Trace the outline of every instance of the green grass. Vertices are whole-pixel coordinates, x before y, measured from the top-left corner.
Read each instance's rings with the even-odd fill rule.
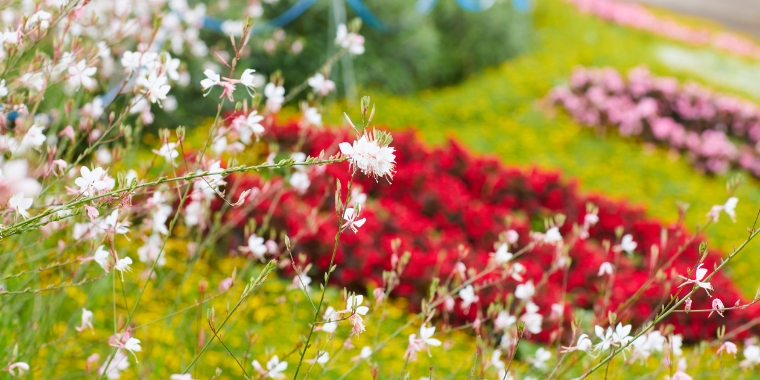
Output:
[[[611,24],[590,16],[581,15],[571,6],[559,0],[548,0],[539,3],[535,16],[537,32],[532,51],[515,60],[471,78],[460,86],[425,91],[409,97],[388,96],[365,89],[377,106],[376,123],[391,128],[413,128],[430,144],[439,144],[456,137],[477,153],[497,154],[507,164],[561,170],[568,180],[578,180],[582,191],[600,193],[646,207],[648,214],[668,222],[677,220],[676,200],[690,203],[688,222],[691,229],[705,221],[705,213],[714,205],[726,200],[725,184],[728,176],[708,176],[698,173],[682,158],[674,159],[661,149],[646,149],[637,141],[614,136],[597,136],[595,132],[578,125],[560,112],[556,116],[540,102],[553,86],[565,82],[575,66],[610,66],[623,71],[645,63],[656,75],[672,75],[682,80],[694,80],[720,90],[746,96],[750,95],[702,78],[695,79],[687,72],[680,72],[660,62],[656,49],[665,41],[660,37]],[[746,180],[739,190],[738,222],[734,225],[724,216],[719,224],[708,231],[709,243],[726,251],[743,239],[760,203],[759,182],[744,175]],[[755,261],[752,255],[756,248],[752,247],[729,267],[730,273],[748,296],[753,296],[759,282],[751,274]],[[340,114],[346,105],[335,105],[327,112],[329,121],[341,122]]]

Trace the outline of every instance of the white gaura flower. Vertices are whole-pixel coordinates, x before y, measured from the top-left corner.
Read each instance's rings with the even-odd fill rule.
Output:
[[[3,80],[0,80],[0,97],[3,97],[8,95],[8,90],[6,86],[6,82],[5,79],[1,79]]]
[[[163,52],[165,53],[161,54],[165,56],[164,67],[163,66],[164,71],[169,78],[174,81],[178,81],[180,79],[179,66],[181,65],[181,61],[176,58],[171,58],[168,52]]]
[[[324,96],[328,94],[336,88],[334,82],[328,79],[321,73],[317,73],[312,77],[309,78],[307,82],[309,86],[313,89],[315,93],[319,94],[320,96]]]
[[[343,230],[350,229],[355,233],[357,233],[359,228],[363,226],[366,222],[366,218],[357,219],[360,211],[360,210],[352,208],[346,208],[344,215],[344,223],[341,227]]]
[[[354,313],[361,315],[366,315],[369,310],[368,306],[361,306],[363,302],[363,295],[352,295],[347,298],[345,311]]]
[[[13,195],[8,201],[8,206],[16,211],[20,215],[25,218],[28,218],[30,215],[27,210],[31,207],[33,202],[33,198],[26,198],[23,192],[20,192]]]
[[[551,227],[551,228],[547,230],[544,236],[544,242],[550,244],[554,244],[561,243],[563,240],[558,227]]]
[[[265,244],[264,238],[260,237],[253,233],[248,239],[247,243],[248,243],[247,247],[241,247],[241,251],[249,252],[255,257],[263,262],[267,252],[267,248]]]
[[[159,233],[164,235],[168,235],[168,229],[166,223],[169,217],[174,211],[172,207],[168,205],[162,204],[156,204],[152,214],[152,228],[155,233]]]
[[[44,88],[45,84],[45,78],[43,74],[38,72],[33,73],[25,73],[19,78],[26,88],[30,89],[34,89],[35,91],[40,92]]]
[[[212,142],[211,147],[212,151],[214,152],[216,156],[220,156],[227,148],[228,144],[227,140],[226,135],[221,135],[216,137],[214,141]]]
[[[50,25],[50,21],[52,17],[51,13],[41,10],[31,15],[28,19],[25,26],[26,30],[30,30],[36,26],[39,25],[40,30],[47,30]]]
[[[744,358],[746,359],[741,362],[741,366],[746,368],[749,367],[753,367],[760,363],[760,347],[751,343],[750,345],[746,345],[743,351]]]
[[[513,325],[517,320],[515,316],[510,315],[507,311],[500,311],[497,316],[494,320],[494,331],[502,331],[506,330]]]
[[[303,120],[309,125],[320,127],[322,126],[322,116],[319,112],[316,107],[307,107],[303,112]]]
[[[660,332],[656,330],[640,337],[632,342],[631,346],[633,349],[633,355],[645,361],[654,352],[662,352],[665,346],[666,339]]]
[[[601,341],[595,345],[595,350],[607,351],[614,342],[613,337],[613,331],[611,327],[608,327],[606,330],[602,327],[597,325],[593,328],[595,329],[595,334]]]
[[[100,167],[94,168],[91,170],[85,166],[80,167],[80,177],[75,179],[75,184],[79,187],[79,191],[85,196],[90,196],[97,195],[99,192],[108,188],[109,184],[107,180],[105,180],[106,174],[104,170]]]
[[[614,343],[620,346],[624,346],[634,338],[629,335],[631,331],[632,327],[631,325],[627,325],[623,326],[622,323],[618,323],[613,334],[612,338]]]
[[[266,105],[268,109],[272,112],[278,112],[281,108],[284,101],[284,97],[285,91],[284,87],[275,85],[274,83],[268,83],[265,87],[264,94],[267,98]]]
[[[361,187],[355,184],[351,191],[351,201],[356,208],[359,208],[365,204],[367,200],[367,196],[366,194],[362,192]]]
[[[171,87],[168,83],[168,78],[164,75],[159,75],[152,71],[147,77],[139,77],[137,83],[139,86],[143,87],[145,96],[148,98],[151,103],[157,103],[161,106],[161,101],[166,99],[168,93],[171,89]]]
[[[321,324],[321,330],[328,333],[332,333],[336,331],[338,324],[334,321],[337,319],[337,315],[336,311],[332,306],[328,306],[323,315],[323,320],[328,322]]]
[[[592,342],[589,338],[587,334],[580,334],[576,348],[579,350],[587,352],[592,348]]]
[[[354,33],[349,33],[347,28],[345,24],[340,24],[337,29],[336,40],[335,39],[336,44],[348,50],[350,54],[355,55],[359,55],[363,54],[365,50],[364,45],[364,37],[358,34]]]
[[[505,363],[500,359],[502,354],[502,353],[501,349],[494,349],[494,351],[492,352],[490,364],[497,369],[502,370],[506,367]]]
[[[506,243],[502,243],[493,255],[495,261],[499,264],[504,264],[508,262],[513,258],[513,254],[508,251],[508,246]]]
[[[131,225],[131,223],[125,219],[124,221],[119,221],[118,218],[119,214],[119,210],[115,209],[112,213],[107,216],[103,222],[102,227],[111,233],[116,234],[125,234],[129,232],[129,228]]]
[[[637,248],[637,244],[633,239],[632,235],[631,234],[627,234],[622,237],[620,245],[618,247],[620,250],[625,252],[629,254],[632,254],[635,249]]]
[[[207,167],[206,172],[211,173],[217,173],[215,174],[211,174],[196,178],[194,184],[195,190],[200,191],[206,200],[210,200],[216,196],[220,186],[227,185],[223,175],[218,173],[225,171],[221,166],[221,161],[217,160],[211,162]],[[205,173],[202,169],[198,169],[195,174],[200,174]]]
[[[535,293],[535,287],[532,281],[529,281],[524,284],[519,284],[516,288],[514,294],[516,298],[523,300],[528,300],[532,298]]]
[[[510,268],[509,273],[512,278],[516,281],[521,282],[524,280],[522,276],[526,271],[526,268],[520,263],[518,262],[513,264]]]
[[[300,195],[306,192],[310,186],[311,182],[307,173],[302,171],[297,171],[290,176],[289,183]]]
[[[245,86],[250,96],[253,96],[253,90],[257,87],[255,73],[255,69],[246,69],[241,76],[239,82],[244,86]]]
[[[132,73],[137,71],[142,67],[141,60],[142,54],[139,52],[125,51],[122,56],[121,63],[126,73]]]
[[[161,147],[158,151],[153,151],[157,154],[162,157],[168,162],[175,164],[175,159],[179,156],[179,152],[176,150],[177,144],[170,142],[163,145]]]
[[[688,284],[694,284],[705,290],[710,297],[710,292],[713,288],[710,282],[703,282],[702,279],[704,279],[707,273],[707,269],[701,267],[705,264],[701,263],[697,267],[695,274],[695,279],[689,279],[683,276],[678,276],[686,281],[679,286],[679,288],[684,286]]]
[[[204,96],[207,96],[212,88],[213,87],[221,83],[221,76],[212,70],[208,69],[203,72],[206,77],[205,79],[201,80],[200,85],[201,83],[202,91],[204,92]]]
[[[612,264],[608,262],[604,262],[600,265],[597,276],[598,275],[600,277],[606,274],[608,275],[612,275],[614,270]]]
[[[593,345],[587,334],[581,334],[578,339],[576,346],[568,347],[564,347],[566,346],[561,347],[560,353],[563,353],[577,351],[583,351],[587,353],[590,351]]]
[[[676,335],[671,335],[669,341],[669,346],[675,356],[681,356],[683,352],[682,351],[683,339],[682,335],[678,334]]]
[[[126,270],[127,272],[131,271],[130,265],[134,264],[133,263],[131,258],[127,256],[122,259],[117,259],[115,266],[114,264],[114,269],[120,271],[121,273],[122,279],[123,281],[123,275]]]
[[[92,323],[93,315],[94,315],[92,311],[88,310],[84,307],[82,310],[81,322],[80,326],[75,327],[76,331],[81,332],[88,328],[94,331],[94,328]]]
[[[711,209],[706,215],[711,218],[713,222],[717,222],[719,218],[721,211],[724,211],[731,218],[733,222],[736,222],[736,214],[735,209],[738,202],[738,198],[734,197],[730,197],[724,205],[714,205]]]
[[[462,310],[466,310],[469,311],[470,306],[474,303],[479,302],[479,296],[476,295],[474,289],[472,285],[468,285],[459,291],[459,295],[462,301],[461,306]]]
[[[435,334],[436,326],[426,327],[426,325],[422,325],[420,328],[420,338],[422,342],[423,342],[425,346],[441,346],[441,341],[431,337]]]
[[[534,358],[530,360],[531,364],[538,369],[542,371],[546,369],[546,363],[551,357],[551,352],[547,350],[540,346],[536,352]]]
[[[733,343],[729,341],[725,341],[719,348],[715,353],[720,355],[724,350],[727,354],[732,354],[735,358],[738,351],[736,344]]]
[[[103,245],[98,246],[93,256],[93,260],[107,273],[109,272],[109,266],[108,259],[110,255],[108,251],[105,250]]]
[[[119,348],[116,352],[112,359],[110,361],[110,365],[107,358],[105,362],[100,368],[98,373],[102,376],[105,372],[105,375],[109,380],[115,380],[121,378],[121,372],[127,370],[129,366],[128,354],[125,353],[123,349]],[[108,364],[108,367],[105,365]]]
[[[342,153],[350,159],[351,165],[359,169],[366,175],[372,176],[376,178],[381,177],[392,179],[395,169],[395,159],[394,148],[387,146],[380,146],[375,139],[369,139],[366,134],[352,144],[345,142],[341,143],[339,146]]]
[[[23,34],[20,30],[16,30],[12,31],[9,31],[4,33],[0,33],[0,40],[4,41],[4,43],[11,45],[15,45],[19,43]]]
[[[275,354],[266,364],[266,370],[262,367],[260,363],[256,360],[252,361],[253,366],[259,373],[267,378],[271,378],[276,379],[285,378],[285,375],[282,373],[288,368],[288,363],[283,361],[281,362]]]
[[[36,197],[43,188],[36,179],[28,177],[29,171],[29,162],[25,159],[17,159],[4,162],[0,170],[0,187],[6,192],[10,194],[21,192],[32,197]]]
[[[293,283],[293,287],[297,289],[304,290],[309,294],[311,290],[310,285],[312,281],[312,280],[309,276],[304,273],[302,273],[295,276],[294,275]]]
[[[136,362],[137,360],[135,352],[141,352],[142,350],[140,344],[140,340],[136,338],[132,337],[130,337],[124,344],[123,348],[127,350],[135,356]]]
[[[677,365],[677,369],[673,376],[671,377],[666,376],[666,380],[693,380],[693,378],[685,372],[687,368],[687,363],[685,358],[680,358]]]
[[[191,374],[173,374],[170,376],[170,380],[196,380],[194,379],[193,379]]]
[[[372,348],[369,346],[364,346],[361,350],[359,356],[362,359],[368,359],[372,354]]]
[[[738,198],[734,197],[730,197],[724,205],[724,211],[735,223],[736,219],[736,216],[735,209],[738,202]]]
[[[137,251],[139,260],[145,263],[154,263],[158,258],[157,266],[164,266],[166,262],[165,256],[163,255],[160,256],[163,240],[159,234],[153,233],[147,240],[143,246],[139,247]]]
[[[329,362],[329,355],[327,352],[323,351],[319,351],[319,352],[316,358],[315,357],[315,362],[320,365],[323,366]]]
[[[265,118],[258,114],[256,110],[254,110],[249,113],[247,117],[243,115],[238,116],[232,123],[234,127],[238,130],[239,137],[241,142],[247,145],[251,143],[252,141],[251,137],[255,135],[257,138],[264,134],[265,128],[259,123]]]
[[[14,153],[21,154],[25,152],[30,148],[39,149],[43,145],[47,138],[43,132],[45,127],[41,127],[35,124],[30,127],[21,139],[19,144]]]
[[[86,60],[82,59],[77,64],[69,66],[68,71],[68,83],[75,89],[77,89],[81,86],[87,89],[93,89],[97,84],[96,80],[93,77],[97,71],[97,67],[88,67]]]
[[[532,302],[528,302],[525,308],[526,312],[522,315],[520,319],[525,325],[526,330],[533,334],[539,334],[542,330],[542,325],[543,319],[542,315],[538,313],[539,307]]]
[[[16,376],[16,372],[14,371],[18,370],[18,376],[22,378],[25,372],[30,370],[30,365],[24,362],[16,362],[11,364],[7,367],[7,371],[9,372],[11,376]]]

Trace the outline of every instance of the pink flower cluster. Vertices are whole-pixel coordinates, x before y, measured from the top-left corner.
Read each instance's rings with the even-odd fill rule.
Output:
[[[573,72],[568,86],[555,87],[549,94],[550,101],[565,108],[575,120],[582,124],[600,128],[615,126],[622,136],[635,136],[646,141],[666,146],[675,151],[684,153],[697,169],[710,173],[723,173],[732,168],[741,168],[749,171],[756,176],[760,176],[760,110],[757,105],[745,100],[714,92],[695,83],[679,84],[675,78],[653,76],[646,68],[638,67],[629,71],[627,80],[613,68],[578,68]]]
[[[693,45],[702,46],[711,46],[717,49],[729,52],[740,56],[760,59],[760,47],[750,39],[728,32],[713,32],[707,29],[694,28],[656,15],[643,6],[638,4],[608,0],[566,0],[571,4],[575,5],[581,12],[593,14],[601,18],[618,24],[653,33]]]

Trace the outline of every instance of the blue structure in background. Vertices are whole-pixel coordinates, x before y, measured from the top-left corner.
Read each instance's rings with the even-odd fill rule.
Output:
[[[528,13],[531,9],[531,0],[512,0],[512,4],[514,9],[521,13]]]
[[[297,18],[319,0],[299,0],[296,4],[275,18],[255,26],[251,32],[253,34],[257,34],[269,30],[283,27]],[[398,28],[386,24],[381,20],[364,4],[363,0],[345,0],[348,5],[358,16],[362,20],[364,24],[383,33],[390,33]],[[465,10],[471,12],[477,12],[484,11],[491,7],[495,2],[495,0],[455,0],[460,7]],[[438,0],[418,0],[415,6],[416,12],[422,15],[429,13],[434,7]],[[210,17],[205,17],[203,20],[203,27],[212,30],[223,32],[222,25],[224,21]],[[529,5],[531,0],[515,0],[525,3]]]

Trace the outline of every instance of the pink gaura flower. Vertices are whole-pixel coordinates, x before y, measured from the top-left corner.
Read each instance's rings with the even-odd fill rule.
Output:
[[[708,296],[710,295],[710,291],[714,290],[710,282],[703,282],[702,279],[704,279],[707,273],[707,269],[701,267],[705,264],[701,263],[697,267],[695,274],[695,279],[689,279],[685,277],[679,275],[679,277],[687,281],[678,286],[679,288],[684,286],[688,284],[693,284],[703,289],[707,292]]]

